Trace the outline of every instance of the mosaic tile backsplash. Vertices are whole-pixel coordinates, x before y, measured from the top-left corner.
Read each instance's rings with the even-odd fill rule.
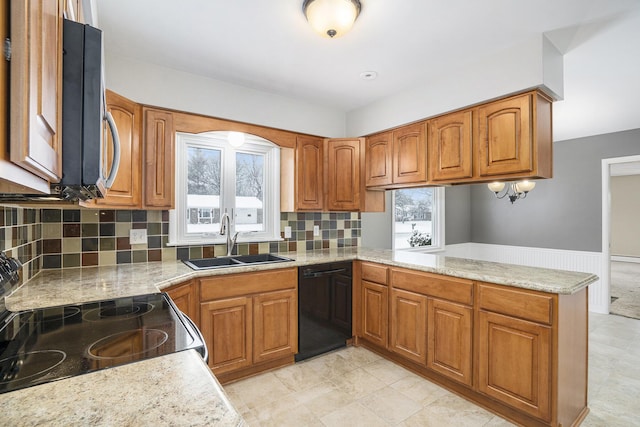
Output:
[[[23,274],[20,276],[22,281],[29,279],[39,272],[41,268],[41,259],[42,247],[40,217],[40,209],[23,208],[6,206],[0,206],[0,250],[4,251],[7,256],[18,259],[23,265]]]
[[[29,263],[30,277],[41,269],[123,264],[165,260],[206,258],[226,254],[225,244],[194,246],[168,246],[169,218],[168,211],[98,210],[79,208],[51,209],[30,209],[3,207],[4,222],[0,228],[0,244],[15,255],[22,256],[23,263]],[[361,238],[361,221],[359,213],[281,213],[281,236],[286,225],[292,227],[292,238],[274,242],[240,243],[236,245],[236,254],[273,253],[328,248],[359,246]],[[133,245],[129,243],[129,229],[147,229],[147,243]],[[320,226],[320,236],[313,236],[313,225]]]

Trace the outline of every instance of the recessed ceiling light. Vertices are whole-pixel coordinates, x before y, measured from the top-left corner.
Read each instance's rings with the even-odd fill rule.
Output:
[[[360,78],[364,80],[373,80],[377,78],[377,72],[373,71],[365,71],[361,73],[360,74]]]

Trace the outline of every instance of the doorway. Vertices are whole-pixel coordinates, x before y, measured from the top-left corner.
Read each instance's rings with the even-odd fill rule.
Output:
[[[603,267],[603,292],[607,292],[606,299],[609,303],[609,313],[640,319],[640,244],[633,234],[638,230],[634,214],[628,211],[637,211],[634,205],[640,204],[635,198],[638,193],[636,189],[630,192],[624,190],[631,185],[635,185],[640,179],[640,156],[629,156],[602,160],[602,241]]]

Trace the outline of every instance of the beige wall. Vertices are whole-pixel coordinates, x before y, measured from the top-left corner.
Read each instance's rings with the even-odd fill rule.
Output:
[[[617,256],[640,257],[640,175],[611,177],[610,185],[611,195],[611,255]]]

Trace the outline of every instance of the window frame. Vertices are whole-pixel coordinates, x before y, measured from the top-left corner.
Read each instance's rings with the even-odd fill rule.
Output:
[[[220,208],[221,214],[226,211],[231,214],[236,210],[235,202],[236,194],[236,153],[264,154],[264,167],[263,215],[265,230],[261,232],[239,232],[237,243],[276,241],[282,240],[280,236],[280,146],[252,134],[245,134],[245,143],[236,149],[227,142],[227,131],[214,131],[197,134],[176,132],[175,166],[175,209],[169,211],[169,237],[168,246],[177,246],[213,244],[224,244],[228,237],[219,235],[219,231],[196,233],[187,233],[187,164],[188,160],[187,151],[189,147],[198,147],[221,150],[221,169]],[[230,234],[235,234],[236,230],[235,215],[231,215]]]
[[[391,242],[393,250],[397,250],[426,253],[443,251],[445,244],[445,187],[430,187],[434,191],[432,203],[432,244],[428,246],[424,246],[404,248],[396,248],[395,206],[396,190],[392,190],[391,205]]]

